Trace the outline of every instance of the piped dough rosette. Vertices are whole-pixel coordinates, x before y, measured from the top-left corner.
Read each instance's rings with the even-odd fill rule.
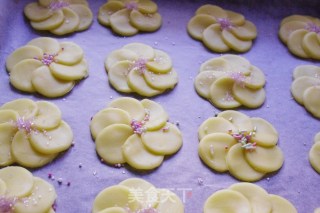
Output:
[[[310,151],[309,152],[309,160],[311,165],[314,169],[314,170],[320,174],[320,154],[319,156],[320,150],[320,132],[316,134],[314,138],[314,143]]]
[[[238,107],[242,105],[251,108],[256,108],[261,106],[265,100],[265,92],[264,88],[265,82],[265,75],[258,67],[251,65],[249,61],[242,57],[235,55],[228,54],[217,58],[209,59],[201,65],[199,73],[195,79],[194,84],[196,90],[199,95],[209,100],[214,106],[225,109],[229,109]]]
[[[138,178],[130,178],[121,182],[117,185],[111,186],[106,188],[99,193],[96,197],[94,201],[93,206],[92,213],[159,213],[163,213],[167,212],[174,213],[184,213],[184,206],[182,202],[178,196],[170,190],[157,188],[150,183],[142,179]]]
[[[291,91],[292,95],[297,102],[305,107],[307,111],[309,111],[314,117],[320,118],[320,67],[312,65],[301,65],[296,67],[293,73],[293,78],[294,80],[291,86]]]
[[[93,116],[90,126],[92,136],[95,141],[97,154],[108,164],[117,165],[127,163],[132,167],[139,170],[150,170],[159,167],[163,161],[165,155],[171,155],[177,152],[182,145],[182,137],[179,129],[174,124],[167,122],[168,116],[162,106],[150,100],[146,99],[141,101],[131,98],[126,97],[124,98],[119,98],[111,102],[108,107],[100,111]]]
[[[120,49],[114,51],[109,54],[105,61],[105,66],[108,76],[109,82],[118,92],[129,93],[134,92],[142,96],[149,97],[157,95],[162,93],[169,89],[173,89],[178,81],[178,74],[172,66],[172,62],[170,56],[166,53],[158,49],[154,49],[150,46],[140,43],[131,43],[124,46]]]
[[[33,176],[32,173],[21,167],[13,166],[0,169],[0,212],[3,213],[53,213],[55,212],[52,207],[57,197],[55,189],[51,184],[44,180],[40,178]]]
[[[35,29],[41,31],[45,30],[57,35],[63,35],[71,33],[78,31],[82,31],[89,28],[93,20],[93,16],[91,11],[86,0],[38,0],[40,1],[27,4],[24,9],[24,14],[30,21],[31,26]]]
[[[198,150],[199,156],[206,165],[215,171],[220,172],[228,172],[236,178],[242,181],[248,181],[250,182],[259,180],[264,177],[267,173],[271,173],[278,170],[282,167],[284,159],[281,149],[277,146],[278,138],[278,134],[275,128],[268,122],[262,118],[254,117],[250,118],[244,114],[233,110],[228,110],[218,114],[217,117],[210,118],[203,122],[199,128],[198,133],[200,144],[199,142]]]
[[[192,17],[187,26],[187,30],[190,36],[195,39],[203,42],[206,47],[212,51],[217,52],[227,52],[232,50],[239,52],[246,52],[251,48],[253,41],[257,36],[257,31],[255,25],[251,22],[245,19],[243,15],[235,12],[223,9],[215,5],[206,4],[197,9],[194,17]]]
[[[288,48],[291,53],[299,57],[304,58],[320,60],[320,19],[314,17],[308,16],[296,15],[292,15],[287,17],[282,20],[280,25],[279,36],[282,42],[287,45]]]
[[[29,93],[37,92],[44,96],[52,98],[63,96],[72,90],[76,82],[88,76],[88,66],[84,56],[83,50],[76,44],[72,42],[59,42],[54,39],[46,37],[40,37],[32,40],[26,45],[19,48],[9,55],[6,61],[6,67],[10,77],[10,82],[12,86],[21,91]]]
[[[162,21],[161,15],[157,11],[158,9],[157,4],[150,0],[110,0],[100,7],[98,15],[98,21],[103,25],[111,28],[114,33],[124,36],[132,36],[136,34],[140,31],[145,32],[152,32],[157,30],[161,27]]]
[[[205,201],[204,208],[204,213],[210,213],[214,212],[225,213],[233,212],[244,213],[285,213],[297,213],[297,211],[293,204],[288,200],[278,195],[270,194],[264,189],[257,185],[250,183],[237,183],[232,185],[227,189],[223,189],[215,192]]]
[[[55,105],[46,101],[39,101],[35,102],[29,99],[16,99],[16,100],[6,103],[0,107],[0,167],[9,165],[16,163],[26,167],[33,168],[42,167],[50,162],[59,155],[59,153],[66,151],[72,144],[73,138],[73,133],[70,127],[61,117],[61,110]]]

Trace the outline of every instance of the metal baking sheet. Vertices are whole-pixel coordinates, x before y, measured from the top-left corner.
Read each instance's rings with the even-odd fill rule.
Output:
[[[158,187],[171,189],[185,202],[185,213],[202,212],[204,202],[213,192],[239,182],[227,173],[220,174],[212,171],[202,163],[197,154],[198,140],[196,131],[202,122],[219,111],[208,102],[197,95],[192,84],[201,63],[209,59],[220,55],[209,51],[199,42],[190,38],[186,30],[186,25],[198,7],[207,3],[215,4],[227,9],[242,13],[257,26],[258,36],[249,52],[240,55],[246,57],[251,63],[264,71],[268,82],[265,87],[267,96],[265,104],[260,109],[251,109],[239,108],[238,110],[250,116],[257,116],[268,120],[278,130],[280,137],[279,144],[285,156],[285,161],[281,170],[255,183],[271,193],[281,195],[292,202],[300,213],[309,213],[320,206],[319,182],[320,176],[309,166],[308,153],[313,143],[313,137],[320,130],[319,120],[313,117],[300,105],[293,100],[290,93],[293,69],[298,65],[311,64],[320,66],[319,62],[299,59],[290,54],[287,49],[280,41],[277,35],[281,19],[289,15],[296,14],[319,16],[319,1],[248,1],[242,0],[224,1],[184,0],[180,1],[158,0],[159,11],[163,18],[163,24],[160,30],[154,33],[139,34],[132,37],[118,37],[97,22],[98,8],[107,1],[102,0],[89,1],[94,15],[94,22],[88,31],[61,37],[57,37],[48,33],[33,30],[23,15],[23,7],[32,0],[0,0],[0,104],[19,98],[30,98],[34,100],[49,100],[58,105],[63,113],[63,119],[69,123],[73,130],[75,146],[47,166],[31,171],[36,175],[48,180],[55,186],[58,194],[57,202],[57,212],[91,212],[92,204],[95,197],[102,189],[114,185],[127,178],[134,177],[143,178]],[[110,52],[132,42],[142,42],[167,52],[171,57],[179,76],[179,82],[175,89],[151,99],[162,104],[169,114],[171,122],[179,122],[184,142],[182,149],[176,154],[166,159],[157,170],[145,172],[135,171],[127,167],[121,168],[114,168],[101,163],[95,152],[95,146],[89,131],[90,118],[115,98],[125,96],[115,91],[108,83],[108,79],[104,67],[104,60]],[[5,68],[5,60],[12,51],[38,36],[50,36],[62,41],[74,41],[82,47],[89,64],[89,77],[76,85],[72,92],[64,97],[55,99],[47,99],[38,95],[22,93],[10,86],[8,75]],[[69,181],[71,186],[59,185],[56,180],[61,177],[64,183]],[[49,172],[55,176],[55,181],[47,179]],[[198,180],[204,180],[201,185]],[[138,96],[128,95],[140,99]]]

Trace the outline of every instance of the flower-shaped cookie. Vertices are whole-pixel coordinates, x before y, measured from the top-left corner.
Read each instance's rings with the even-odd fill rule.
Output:
[[[255,108],[259,107],[264,103],[265,97],[265,92],[264,88],[265,82],[265,77],[263,72],[259,68],[252,65],[245,58],[235,55],[226,54],[220,57],[208,60],[201,65],[199,73],[195,79],[194,85],[196,90],[199,95],[209,100],[214,105],[219,108],[228,109],[235,108],[243,105],[250,108]]]
[[[232,50],[239,52],[246,52],[251,48],[252,44],[252,40],[256,38],[257,32],[255,25],[251,21],[246,20],[244,16],[238,13],[232,11],[226,10],[214,5],[206,4],[197,9],[194,17],[192,17],[188,24],[187,29],[190,36],[195,39],[202,41],[205,46],[209,49],[215,52],[226,52]]]
[[[42,179],[37,177],[34,177],[31,172],[21,167],[13,166],[0,169],[0,212],[3,213],[54,213],[52,207],[57,197],[54,187],[49,183]]]
[[[309,153],[309,160],[311,165],[314,169],[316,171],[320,174],[320,154],[319,156],[320,150],[320,131],[319,134],[318,132],[314,138],[314,144],[311,149]]]
[[[178,196],[170,190],[166,189],[162,189],[156,188],[150,183],[142,179],[138,178],[131,178],[123,181],[116,185],[106,188],[97,195],[94,201],[93,206],[92,213],[125,213],[129,212],[144,213],[162,213],[166,212],[175,213],[184,213],[184,206],[182,202]]]
[[[71,33],[78,31],[82,31],[88,29],[91,24],[93,20],[93,16],[91,11],[86,0],[40,0],[37,2],[30,3],[25,6],[24,11],[25,16],[29,19],[32,27],[37,30],[45,30],[49,31],[54,34],[59,35],[63,35]]]
[[[228,171],[236,178],[243,181],[256,181],[261,179],[266,174],[279,170],[282,166],[284,159],[281,149],[277,146],[278,138],[278,134],[274,127],[268,122],[266,120],[256,117],[250,118],[244,114],[233,110],[228,110],[218,114],[217,117],[210,118],[203,122],[199,128],[198,133],[200,142],[198,148],[198,152],[200,157],[205,164],[212,169],[218,172],[224,172]]]
[[[164,159],[164,155],[171,155],[177,152],[182,145],[182,137],[178,128],[173,124],[167,122],[168,116],[162,106],[150,100],[146,99],[141,101],[131,98],[126,97],[124,98],[119,98],[111,102],[110,105],[93,116],[90,126],[92,136],[95,140],[97,153],[106,163],[115,165],[127,163],[133,168],[141,170],[149,170],[160,166]]]
[[[109,82],[117,91],[126,93],[135,92],[142,96],[151,97],[162,93],[166,90],[174,88],[178,81],[178,75],[172,66],[171,57],[162,51],[141,43],[131,43],[124,46],[120,49],[114,51],[109,54],[105,61],[105,65],[108,75]]]
[[[157,11],[158,9],[157,4],[150,0],[108,0],[107,3],[100,7],[98,17],[98,21],[103,25],[110,28],[117,34],[124,36],[132,36],[136,34],[140,31],[145,32],[152,32],[157,30],[161,27],[162,21],[161,15]]]
[[[258,213],[268,213],[272,212],[287,213],[297,213],[296,209],[291,202],[284,198],[280,196],[272,194],[268,194],[268,192],[261,187],[257,185],[249,183],[237,183],[232,185],[227,189],[223,189],[216,192],[211,195],[206,201],[204,205],[204,213],[221,212],[221,213],[225,212]]]
[[[312,65],[301,65],[296,67],[293,73],[294,80],[291,86],[291,92],[294,98],[299,104],[304,105],[307,111],[309,111],[314,117],[320,118],[320,67]]]
[[[17,49],[9,55],[6,62],[6,66],[10,76],[10,82],[16,89],[30,93],[37,92],[44,96],[53,98],[54,97],[59,97],[64,95],[71,91],[76,82],[88,76],[88,68],[86,60],[85,61],[83,51],[79,46],[72,42],[62,42],[60,43],[54,39],[46,37],[41,37],[32,40],[24,46]]]
[[[73,139],[73,132],[67,123],[62,120],[61,116],[61,112],[57,106],[47,101],[39,101],[35,102],[29,99],[18,99],[5,104],[0,107],[0,166],[5,166],[17,163],[25,167],[34,168],[44,166],[50,162],[62,152],[66,150],[71,146]]]
[[[286,44],[290,52],[295,55],[302,58],[306,58],[320,60],[320,19],[309,16],[296,15],[292,15],[287,17],[282,20],[280,25],[279,36],[283,43]]]

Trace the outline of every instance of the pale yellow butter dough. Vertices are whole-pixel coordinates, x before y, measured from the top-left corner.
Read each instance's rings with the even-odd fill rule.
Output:
[[[255,117],[251,118],[242,113],[232,110],[228,110],[218,114],[217,117],[210,118],[203,122],[198,129],[199,139],[198,153],[202,161],[210,168],[218,172],[225,172],[229,171],[231,175],[240,180],[250,182],[259,180],[265,176],[265,174],[277,171],[283,166],[284,158],[281,149],[277,146],[278,138],[278,133],[270,123],[263,119]]]
[[[163,51],[155,49],[148,45],[141,43],[130,43],[117,50],[110,53],[105,60],[105,66],[108,76],[109,83],[119,92],[128,93],[134,92],[142,96],[151,97],[162,93],[167,90],[173,89],[178,82],[178,75],[176,71],[173,67],[171,59],[169,55]]]
[[[60,109],[55,105],[46,101],[39,101],[35,102],[29,99],[17,99],[0,106],[0,166],[6,166],[17,163],[23,166],[32,168],[41,167],[51,162],[58,154],[67,150],[72,145],[73,139],[73,132],[69,125],[64,120],[63,122]]]
[[[96,197],[93,203],[92,213],[115,213],[138,212],[157,212],[161,213],[168,212],[180,213],[184,213],[184,206],[180,198],[176,194],[171,191],[167,189],[156,188],[153,184],[149,183],[149,182],[139,178],[130,178],[121,182],[117,185],[111,186],[101,191]]]
[[[93,21],[93,15],[90,9],[86,0],[81,1],[59,0],[52,0],[48,1],[44,0],[40,0],[37,2],[33,2],[26,5],[24,9],[24,14],[29,20],[32,27],[37,30],[45,30],[49,31],[54,34],[58,35],[62,35],[69,34],[74,32],[81,31],[88,29]]]
[[[192,17],[188,23],[187,28],[189,35],[193,38],[197,40],[202,41],[205,46],[212,51],[217,52],[227,52],[231,50],[239,52],[245,52],[252,48],[252,42],[257,36],[257,30],[254,24],[250,21],[246,20],[244,16],[238,13],[229,10],[225,10],[218,6],[209,4],[206,4],[197,9],[195,16]]]
[[[242,105],[251,108],[258,108],[265,102],[265,92],[264,88],[265,82],[265,75],[258,67],[251,65],[249,61],[240,56],[228,54],[220,57],[207,60],[200,66],[200,70],[194,82],[195,89],[199,95],[208,100],[215,106],[224,109],[230,109],[238,107]]]
[[[139,101],[133,98],[126,97],[113,100],[107,107],[93,116],[90,126],[91,134],[95,140],[97,153],[107,164],[116,165],[127,163],[132,167],[139,170],[148,170],[157,168],[161,165],[166,155],[171,155],[177,152],[182,147],[182,136],[180,131],[174,124],[167,122],[168,116],[166,112],[161,105],[153,101],[146,99]]]
[[[320,174],[320,142],[320,133],[317,133],[314,138],[314,143],[312,147],[309,152],[309,161],[311,165],[314,169],[314,170]]]
[[[98,21],[103,25],[111,28],[114,33],[124,36],[132,36],[138,33],[139,31],[144,32],[153,32],[157,30],[161,27],[162,22],[162,18],[158,12],[158,7],[156,3],[150,0],[108,0],[105,4],[100,7],[98,15]]]
[[[203,213],[208,213],[216,212],[223,213],[228,213],[232,212],[237,213],[284,213],[284,212],[297,213],[296,209],[291,202],[281,196],[275,195],[270,194],[261,187],[257,185],[250,183],[237,183],[232,185],[227,189],[223,189],[218,191],[214,193],[205,201]]]
[[[7,70],[10,76],[10,83],[17,89],[23,92],[33,93],[36,92],[44,96],[52,98],[63,96],[72,90],[76,82],[88,76],[88,66],[83,54],[83,50],[76,44],[72,42],[62,42],[60,43],[55,39],[47,37],[40,37],[30,41],[27,45],[19,48],[9,55],[6,61]]]
[[[30,213],[38,213],[53,212],[52,207],[57,197],[54,187],[49,183],[42,179],[34,176],[27,170],[21,167],[15,166],[11,166],[0,169],[0,212]],[[1,188],[4,191],[1,194]]]

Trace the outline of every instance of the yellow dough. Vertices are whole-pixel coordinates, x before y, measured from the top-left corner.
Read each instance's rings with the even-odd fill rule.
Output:
[[[294,80],[291,86],[291,91],[292,95],[297,102],[305,107],[307,111],[311,113],[315,117],[320,118],[319,105],[320,107],[320,80],[319,76],[320,72],[320,67],[312,65],[301,65],[296,67],[293,73]]]
[[[119,35],[124,36],[132,36],[138,33],[139,31],[144,32],[153,32],[159,29],[162,23],[162,19],[161,15],[157,12],[158,10],[157,4],[150,0],[124,1],[119,1],[109,0],[99,8],[98,20],[103,26],[110,27],[112,31]]]
[[[297,15],[292,15],[283,19],[280,25],[279,36],[283,43],[286,44],[290,52],[295,55],[302,58],[320,60],[320,41],[319,37],[320,27],[320,20],[317,18],[309,16]]]
[[[196,13],[190,20],[187,26],[187,30],[190,36],[195,39],[203,42],[206,47],[210,50],[216,52],[227,52],[231,50],[239,52],[245,52],[249,50],[252,46],[252,42],[257,36],[257,30],[255,26],[252,22],[246,20],[244,16],[238,13],[229,10],[225,10],[215,5],[207,4],[197,9]]]
[[[277,195],[270,194],[261,187],[257,185],[250,183],[237,183],[230,186],[229,188],[220,190],[215,192],[208,198],[204,204],[204,213],[220,212],[231,213],[242,213],[246,212],[255,213],[269,213],[273,212],[278,213],[290,212],[291,213],[296,213],[297,211],[293,205],[289,201],[282,197]]]
[[[152,184],[145,180],[138,178],[130,178],[121,182],[117,185],[110,186],[101,191],[96,197],[93,203],[92,212],[95,213],[125,213],[129,211],[132,212],[165,212],[184,213],[184,206],[182,202],[178,196],[170,190],[157,188]]]
[[[317,133],[314,139],[314,143],[312,147],[309,152],[309,161],[311,165],[314,169],[316,172],[320,173],[320,162],[319,164],[320,157],[319,152],[320,154],[320,134],[318,133]]]
[[[235,55],[227,54],[220,57],[207,60],[200,66],[200,70],[194,82],[194,87],[199,95],[207,99],[215,106],[224,109],[231,109],[243,105],[249,108],[258,108],[265,102],[265,93],[264,86],[266,81],[264,74],[259,68],[252,65],[245,58]]]
[[[46,101],[39,101],[35,102],[29,99],[16,99],[16,100],[6,103],[0,107],[0,166],[7,166],[16,163],[26,167],[35,168],[44,166],[50,162],[60,153],[65,151],[71,146],[73,139],[73,134],[71,129],[67,123],[63,121],[60,109],[55,105]]]
[[[7,167],[0,169],[0,187],[1,203],[4,207],[5,212],[26,213],[42,213],[47,212],[54,213],[52,207],[57,197],[54,187],[50,184],[41,178],[35,177],[27,170],[21,167],[13,166],[11,167]],[[0,206],[0,210],[4,210]]]
[[[161,105],[153,101],[146,99],[139,101],[133,98],[123,97],[112,101],[107,108],[101,110],[93,116],[90,126],[91,133],[95,141],[97,154],[108,164],[113,165],[117,165],[127,163],[132,167],[139,170],[150,170],[159,167],[162,163],[165,155],[171,155],[177,152],[182,147],[182,136],[180,130],[175,125],[168,122],[168,115]]]
[[[198,130],[199,139],[198,152],[200,158],[208,167],[218,172],[225,172],[229,171],[231,175],[242,181],[247,181],[251,182],[260,180],[265,174],[277,171],[283,166],[284,158],[281,149],[276,146],[278,141],[278,133],[270,123],[263,119],[255,117],[251,118],[240,112],[231,110],[227,110],[220,113],[215,117],[205,120],[200,126]]]
[[[109,83],[118,91],[126,93],[134,92],[146,97],[154,96],[160,94],[169,89],[173,89],[178,82],[178,74],[173,67],[172,62],[168,54],[160,50],[154,49],[150,46],[140,43],[131,43],[124,46],[120,49],[114,51],[109,54],[105,61],[105,66],[108,76]]]
[[[60,43],[54,39],[46,37],[40,37],[32,40],[25,46],[19,48],[9,55],[6,61],[6,66],[10,76],[10,82],[15,88],[24,92],[32,93],[37,92],[47,97],[54,98],[62,96],[71,91],[76,82],[88,76],[88,66],[81,48],[77,45],[71,42],[62,42]],[[64,10],[72,10],[70,9],[64,8]]]
[[[33,2],[26,5],[24,9],[24,14],[30,21],[31,26],[35,29],[40,31],[47,30],[54,34],[59,35],[63,35],[71,33],[78,31],[82,31],[88,29],[93,21],[93,15],[90,9],[86,0],[78,1],[57,1],[39,0],[39,2]]]

